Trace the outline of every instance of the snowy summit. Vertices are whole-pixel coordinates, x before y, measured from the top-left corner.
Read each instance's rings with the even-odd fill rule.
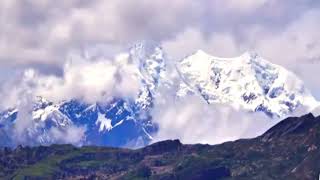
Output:
[[[188,90],[203,97],[209,104],[218,103],[229,104],[235,107],[242,108],[251,111],[261,111],[270,116],[274,116],[283,118],[291,113],[299,107],[304,107],[308,109],[314,108],[318,103],[304,86],[302,81],[292,73],[280,66],[271,63],[261,57],[255,53],[247,52],[239,57],[231,58],[219,58],[210,55],[199,49],[197,52],[181,60],[177,65],[178,70],[182,81],[181,89],[178,95],[183,96]]]

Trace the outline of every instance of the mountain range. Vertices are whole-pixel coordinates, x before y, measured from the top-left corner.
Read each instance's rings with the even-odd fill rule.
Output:
[[[85,126],[85,136],[78,145],[96,145],[122,147],[142,147],[153,141],[153,135],[157,133],[159,126],[152,120],[158,117],[153,117],[151,112],[157,100],[167,92],[162,90],[167,88],[176,100],[195,96],[209,104],[223,104],[250,112],[261,112],[270,118],[285,118],[302,109],[309,112],[319,104],[306,88],[301,80],[291,72],[282,67],[269,62],[255,53],[249,52],[235,58],[220,58],[212,56],[200,50],[174,63],[167,55],[161,47],[154,43],[145,42],[134,45],[125,55],[130,63],[134,65],[139,85],[139,92],[135,99],[124,97],[108,97],[92,104],[79,99],[71,98],[55,103],[44,97],[37,96],[30,105],[30,116],[34,122],[33,126],[28,128],[26,135],[29,140],[27,145],[48,145],[57,143],[50,133],[50,128],[66,129],[70,126]],[[8,107],[0,113],[0,133],[2,138],[0,146],[18,146],[11,134],[20,112],[19,107]]]

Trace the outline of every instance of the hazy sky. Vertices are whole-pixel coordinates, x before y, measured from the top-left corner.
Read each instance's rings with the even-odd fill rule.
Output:
[[[198,49],[202,49],[213,55],[226,57],[237,56],[248,50],[253,50],[273,62],[284,66],[298,74],[317,98],[320,99],[320,80],[319,76],[320,62],[320,0],[196,0],[138,0],[134,1],[122,0],[17,0],[0,0],[0,80],[5,81],[14,74],[30,66],[37,69],[43,73],[61,75],[64,62],[68,53],[74,50],[80,50],[100,44],[104,44],[109,49],[110,54],[126,48],[139,40],[154,40],[160,43],[172,59],[176,60],[193,52]]]

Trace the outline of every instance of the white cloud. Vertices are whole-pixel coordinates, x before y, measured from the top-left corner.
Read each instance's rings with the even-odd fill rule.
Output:
[[[268,0],[240,0],[242,1],[236,0],[229,0],[227,1],[223,1],[224,5],[225,8],[228,9],[235,11],[245,12],[249,12],[253,10],[255,10],[260,7],[266,4],[268,1]],[[274,0],[269,0],[269,1],[273,1]]]
[[[200,29],[190,28],[185,31],[177,35],[175,39],[171,39],[163,42],[163,46],[170,56],[177,60],[181,59],[185,56],[195,52],[197,50],[201,49],[216,56],[226,57],[230,57],[237,56],[241,53],[233,36],[227,33],[214,33],[209,36],[204,36],[202,32],[198,31]]]
[[[48,135],[54,143],[65,144],[71,144],[81,146],[85,139],[85,135],[86,129],[85,127],[79,127],[72,125],[71,125],[63,129],[64,128],[59,128],[53,127],[49,129]]]
[[[155,136],[154,141],[169,139],[179,139],[184,143],[201,143],[216,144],[228,141],[236,140],[240,138],[251,138],[260,135],[274,124],[278,122],[278,120],[273,120],[261,114],[246,113],[240,110],[235,110],[228,106],[218,105],[208,105],[205,101],[198,97],[193,97],[189,97],[176,102],[171,100],[175,98],[166,98],[166,100],[156,104],[155,109],[153,113],[154,121],[159,124],[159,131]]]
[[[119,56],[114,60],[105,59],[103,56],[98,59],[90,59],[91,57],[85,57],[77,55],[70,56],[69,61],[65,64],[63,76],[59,77],[54,75],[45,75],[37,73],[35,70],[31,69],[25,71],[24,76],[18,84],[13,83],[5,87],[13,90],[8,92],[4,91],[4,97],[6,106],[10,105],[17,106],[13,104],[19,102],[20,92],[25,91],[25,84],[32,84],[27,90],[32,91],[33,95],[41,96],[51,101],[57,102],[74,98],[77,99],[81,99],[89,103],[97,102],[109,97],[120,96],[135,98],[138,93],[139,87],[140,86],[136,66],[128,62],[128,55],[124,54]]]
[[[8,134],[13,137],[14,137],[13,140],[18,144],[27,144],[28,140],[28,129],[34,127],[35,122],[32,119],[31,115],[32,107],[30,107],[30,103],[32,102],[33,93],[26,87],[29,85],[26,85],[23,90],[19,93],[19,99],[15,102],[19,102],[18,106],[16,107],[20,109],[20,111],[15,122],[14,127],[11,131],[13,132]]]
[[[167,38],[184,28],[188,24],[190,20],[197,20],[204,5],[190,0],[186,1],[177,0],[169,1],[148,1],[140,0],[132,2],[117,0],[102,1],[94,0],[89,2],[81,1],[55,1],[57,2],[32,0],[22,1],[6,1],[0,5],[1,13],[2,17],[0,25],[0,63],[26,64],[35,62],[49,64],[63,64],[63,58],[70,49],[82,47],[88,44],[106,43],[125,46],[129,43],[143,39],[152,39],[159,40]],[[171,8],[167,8],[169,2]]]
[[[259,51],[269,58],[283,65],[287,66],[294,65],[298,65],[292,63],[297,63],[301,62],[306,63],[313,60],[319,59],[320,55],[320,45],[320,34],[318,30],[320,26],[317,22],[320,17],[320,14],[318,10],[313,10],[307,12],[301,17],[297,19],[292,23],[287,26],[282,32],[278,33],[272,33],[267,30],[261,28],[260,32],[256,33],[254,37],[251,36],[251,39],[255,38],[252,43],[251,46]],[[248,33],[249,38],[251,34]]]
[[[254,11],[264,7],[260,14],[265,17],[265,12],[276,7],[281,7],[277,1],[255,0],[246,0],[242,1],[228,0],[223,2],[216,0],[202,0],[198,1],[186,0],[161,0],[149,1],[141,0],[133,1],[115,0],[101,1],[97,0],[87,1],[54,1],[23,0],[19,1],[15,0],[13,1],[3,1],[0,5],[1,20],[0,27],[0,63],[5,64],[7,63],[14,64],[42,63],[59,65],[63,64],[63,58],[70,49],[75,48],[80,48],[89,44],[105,43],[125,46],[135,41],[144,39],[162,41],[174,38],[178,32],[185,32],[188,28],[193,27],[201,29],[201,32],[217,32],[223,29],[235,29],[233,24],[252,24],[251,20],[256,18],[257,12]],[[258,20],[263,22],[262,18]],[[280,12],[288,10],[285,9]]]
[[[35,93],[32,88],[33,84],[32,81],[35,71],[29,70],[25,72],[23,79],[24,83],[12,93],[11,97],[14,96],[17,110],[18,108],[18,115],[11,129],[5,128],[7,134],[11,139],[13,145],[38,145],[42,143],[44,139],[51,143],[70,143],[76,145],[81,145],[85,136],[85,132],[86,128],[81,126],[76,126],[72,124],[66,127],[62,128],[53,127],[49,127],[48,134],[42,133],[44,134],[38,134],[35,130],[40,126],[38,125],[42,126],[41,121],[39,125],[32,117],[33,106],[30,105],[33,103]],[[8,107],[8,104],[5,105]],[[4,103],[8,103],[7,101]]]

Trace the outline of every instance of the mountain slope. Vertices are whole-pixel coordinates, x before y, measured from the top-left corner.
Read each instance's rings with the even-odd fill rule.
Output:
[[[317,179],[320,172],[319,168],[320,164],[320,154],[318,150],[320,146],[320,117],[315,117],[311,114],[300,117],[290,118],[284,120],[259,137],[252,139],[245,139],[213,146],[207,145],[183,145],[178,140],[159,142],[138,150],[119,149],[115,148],[89,147],[76,148],[70,145],[53,145],[49,147],[19,147],[15,150],[5,149],[0,150],[0,178],[26,178],[35,179],[48,178],[79,179],[83,178],[114,179],[235,179]]]

